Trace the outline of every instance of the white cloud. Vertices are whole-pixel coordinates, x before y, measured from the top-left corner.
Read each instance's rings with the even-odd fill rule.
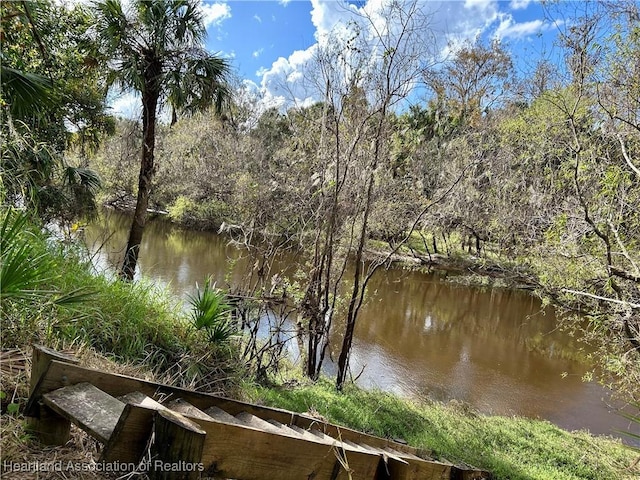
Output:
[[[520,23],[516,23],[510,14],[504,14],[494,34],[495,37],[501,39],[509,39],[507,38],[519,39],[535,35],[549,28],[549,25],[539,19]]]
[[[212,25],[220,25],[225,20],[231,17],[231,11],[230,6],[226,3],[214,3],[202,2],[201,6],[205,27],[207,28]]]
[[[514,10],[522,9],[526,9],[531,2],[533,0],[512,0],[510,3],[510,8]]]
[[[306,50],[295,51],[287,58],[281,57],[276,60],[269,69],[261,69],[256,73],[262,77],[260,85],[265,101],[272,106],[296,105],[300,106],[312,104],[315,92],[310,89],[305,80],[305,76],[318,46],[314,45]]]
[[[263,53],[264,49],[265,48],[260,48],[252,53],[252,56],[255,58],[257,58]]]
[[[262,23],[262,20],[260,16],[256,14],[252,17],[259,23]]]
[[[359,23],[363,38],[373,39],[379,34],[385,34],[387,29],[393,33],[395,25],[391,24],[386,13],[390,0],[369,0],[357,6],[344,0],[311,0],[311,21],[316,30],[314,36],[316,43],[307,49],[294,52],[286,58],[282,57],[275,61],[270,67],[261,69],[255,73],[261,79],[260,86],[265,99],[283,105],[299,104],[310,101],[314,94],[310,80],[314,79],[311,69],[313,68],[313,58],[319,47],[345,41],[354,36],[354,25]],[[428,46],[434,56],[441,56],[452,45],[460,44],[494,28],[497,20],[502,19],[498,0],[467,0],[463,2],[441,1],[419,1],[418,6],[428,19],[424,28],[419,32],[412,32],[411,36],[416,44],[422,43]],[[513,36],[525,31],[523,26],[504,23],[501,34]],[[378,61],[372,58],[371,65]],[[370,19],[365,21],[363,15]],[[405,2],[409,5],[413,2]]]

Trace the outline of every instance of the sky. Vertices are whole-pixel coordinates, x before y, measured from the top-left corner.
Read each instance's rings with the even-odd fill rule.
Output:
[[[344,1],[340,0],[201,0],[208,35],[206,45],[208,50],[229,60],[235,74],[249,91],[260,97],[265,106],[286,107],[293,105],[307,105],[317,100],[317,95],[302,88],[301,81],[313,58],[317,46],[335,41],[337,35],[350,35],[349,22],[364,12],[372,19],[378,18],[386,0]],[[432,36],[428,41],[437,44],[436,51],[446,56],[448,45],[479,37],[486,40],[498,37],[513,52],[516,69],[522,74],[532,68],[532,61],[551,49],[558,24],[546,20],[542,6],[538,0],[475,0],[435,1],[419,1],[420,7],[430,18]],[[130,116],[132,105],[138,105],[128,94],[114,101],[113,108],[115,112]]]

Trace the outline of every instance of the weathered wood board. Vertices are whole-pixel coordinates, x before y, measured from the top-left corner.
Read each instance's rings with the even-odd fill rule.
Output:
[[[358,451],[349,447],[342,448],[320,441],[313,441],[237,425],[196,420],[201,428],[207,432],[202,459],[206,472],[225,478],[239,478],[245,480],[294,480],[311,478],[315,480],[346,479],[374,479],[381,459],[378,455]]]
[[[89,383],[85,382],[62,388],[43,395],[44,404],[63,417],[82,428],[99,441],[106,443],[109,439],[124,409],[125,404]]]
[[[38,437],[39,441],[47,445],[63,445],[70,439],[70,421],[54,412],[48,407],[39,402],[32,406],[26,424],[26,430],[33,433]],[[57,360],[65,363],[78,364],[79,360],[73,356],[62,353],[40,345],[34,344],[31,364],[30,393],[34,391],[43,374],[47,371],[52,360]]]
[[[155,462],[159,461],[165,465],[180,465],[183,467],[172,471],[174,469],[152,468],[149,475],[152,480],[197,480],[200,475],[197,467],[201,462],[206,434],[198,425],[178,413],[168,409],[163,409],[156,411],[154,425],[154,441],[152,446],[151,455]]]

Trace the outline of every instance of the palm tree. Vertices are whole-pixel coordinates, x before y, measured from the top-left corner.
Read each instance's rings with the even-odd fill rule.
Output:
[[[111,66],[109,85],[119,85],[123,91],[134,90],[141,94],[142,102],[143,139],[137,201],[121,274],[122,278],[129,280],[133,279],[146,220],[151,184],[155,170],[154,158],[155,134],[158,108],[166,101],[171,106],[175,117],[177,111],[190,112],[203,109],[213,104],[219,109],[228,95],[225,79],[230,67],[226,61],[206,51],[202,46],[206,33],[198,0],[133,0],[125,12],[121,0],[104,0],[94,5],[97,18],[97,27],[102,53]]]

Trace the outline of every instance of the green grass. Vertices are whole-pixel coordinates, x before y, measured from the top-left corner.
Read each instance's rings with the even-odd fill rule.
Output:
[[[626,470],[638,455],[616,440],[592,436],[585,432],[567,432],[546,421],[480,415],[458,404],[425,403],[417,404],[382,392],[366,391],[353,387],[348,388],[344,394],[337,393],[329,380],[324,379],[315,384],[306,384],[295,388],[273,387],[254,387],[249,392],[251,400],[268,405],[303,412],[310,411],[321,415],[330,421],[383,437],[404,439],[414,446],[432,451],[435,458],[446,459],[455,463],[466,463],[492,472],[496,479],[523,480],[584,479],[603,480],[616,480],[638,478],[640,471]]]

